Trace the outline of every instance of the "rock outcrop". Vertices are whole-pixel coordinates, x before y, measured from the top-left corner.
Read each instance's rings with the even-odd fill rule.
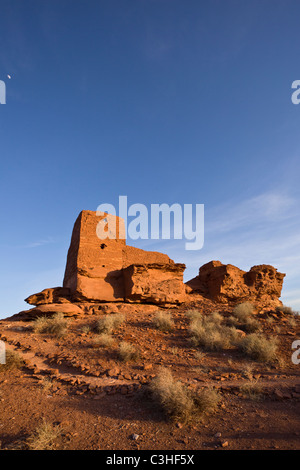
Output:
[[[45,289],[39,293],[32,295],[25,299],[26,302],[32,305],[40,305],[58,303],[58,304],[62,303],[66,303],[70,302],[71,294],[69,288],[56,287],[52,288]]]
[[[106,214],[100,216],[94,211],[82,211],[75,222],[68,252],[63,287],[49,288],[28,297],[26,301],[36,307],[19,313],[21,317],[30,319],[40,315],[49,315],[60,312],[67,316],[104,312],[112,303],[112,310],[118,304],[118,312],[125,303],[136,304],[149,304],[149,308],[158,305],[162,306],[175,305],[191,301],[200,301],[204,297],[215,302],[225,303],[249,301],[271,308],[281,304],[279,299],[285,274],[279,273],[273,266],[261,265],[252,267],[248,273],[230,264],[225,265],[218,261],[211,261],[200,268],[198,276],[184,284],[183,282],[184,264],[176,263],[165,254],[143,250],[127,245],[124,236],[124,221],[118,217]],[[101,221],[101,230],[98,229]]]
[[[123,250],[126,245],[126,240],[118,238],[120,225],[120,219],[116,217],[115,220],[117,229],[116,238],[112,239],[100,240],[97,235],[97,224],[105,217],[97,217],[95,212],[89,211],[82,211],[75,222],[72,234],[70,247],[68,251],[66,268],[62,287],[69,288],[73,301],[116,301],[124,299],[124,289],[122,279],[123,255]]]
[[[87,301],[94,302],[130,300],[134,298],[138,301],[153,302],[154,297],[159,304],[159,298],[163,299],[163,303],[178,303],[184,301],[183,273],[185,266],[175,264],[167,255],[157,252],[146,251],[133,247],[127,246],[125,240],[119,237],[122,230],[122,219],[109,215],[99,216],[93,211],[82,211],[75,223],[69,248],[63,286],[70,290],[72,300],[78,302]],[[125,269],[137,265],[143,265],[147,274],[144,281],[147,285],[148,295],[145,286],[141,289],[141,281],[138,290],[143,290],[144,294],[140,298],[136,295],[137,285],[134,294],[128,287],[130,283],[130,273],[135,274],[135,269]],[[115,239],[108,238],[100,240],[97,231],[97,225],[106,218],[107,233],[112,221],[116,224],[117,230]],[[157,294],[163,287],[163,282],[165,286],[164,294]],[[136,285],[136,279],[132,283]],[[157,265],[155,270],[153,264]],[[125,281],[127,286],[125,290]]]
[[[125,297],[127,301],[136,302],[149,302],[161,305],[172,303],[182,303],[186,298],[185,288],[182,280],[185,264],[168,263],[163,265],[159,264],[133,264],[124,269],[125,293]]]
[[[83,314],[84,310],[81,308],[80,304],[72,303],[48,303],[46,304],[40,304],[34,308],[27,310],[25,310],[19,313],[20,319],[24,318],[25,319],[30,320],[40,316],[50,316],[59,313],[63,314],[66,317],[71,317]]]
[[[225,265],[218,261],[212,261],[200,267],[198,276],[187,282],[187,286],[192,289],[192,292],[196,292],[212,300],[224,303],[229,302],[252,301],[263,305],[274,306],[281,304],[280,299],[282,287],[285,274],[278,272],[273,266],[267,265],[262,265],[254,266],[247,272],[240,269],[230,264]]]

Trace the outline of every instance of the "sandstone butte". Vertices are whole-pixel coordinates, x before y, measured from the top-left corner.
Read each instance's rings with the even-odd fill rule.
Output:
[[[200,268],[198,276],[184,284],[183,279],[185,264],[176,263],[165,254],[148,251],[126,245],[126,240],[121,237],[123,220],[107,214],[102,216],[97,215],[96,212],[83,210],[79,215],[74,225],[67,260],[64,278],[62,287],[49,288],[28,297],[26,302],[37,307],[19,313],[21,316],[28,319],[41,314],[45,315],[61,312],[68,316],[90,311],[98,304],[111,302],[152,304],[162,306],[173,306],[194,300],[201,301],[201,297],[222,303],[237,303],[243,301],[250,301],[265,308],[280,305],[280,297],[285,274],[280,273],[270,265],[253,266],[248,273],[230,264],[225,265],[218,261],[211,261]],[[97,232],[98,222],[112,221],[112,217],[116,225],[116,239],[107,238],[99,239]]]

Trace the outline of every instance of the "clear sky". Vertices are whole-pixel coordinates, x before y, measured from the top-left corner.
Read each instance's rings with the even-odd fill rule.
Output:
[[[176,261],[187,263],[186,280],[196,275],[200,266],[214,258],[247,270],[255,264],[271,264],[286,273],[282,301],[300,311],[300,185],[300,107],[291,103],[291,82],[300,79],[299,43],[300,0],[0,0],[0,79],[6,82],[8,104],[0,106],[1,206],[0,260],[0,317],[5,317],[25,308],[24,298],[45,288],[61,285],[73,224],[81,209],[95,210],[103,201],[117,205],[119,195],[127,195],[129,204],[180,203],[205,204],[205,245],[201,251],[185,251],[183,240],[132,242],[141,248],[165,252]]]

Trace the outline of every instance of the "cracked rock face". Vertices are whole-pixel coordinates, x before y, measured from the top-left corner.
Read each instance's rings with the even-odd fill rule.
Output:
[[[180,303],[184,302],[186,298],[185,287],[183,283],[183,273],[185,268],[185,264],[174,263],[172,264],[149,264],[145,265],[135,264],[131,265],[124,270],[125,292],[125,296],[126,300],[134,302],[149,302],[161,305],[171,303]]]
[[[107,234],[111,222],[115,223],[117,237],[122,231],[123,220],[117,217],[108,215],[100,216],[91,211],[82,211],[75,223],[67,259],[67,263],[63,286],[69,289],[73,301],[90,301],[94,302],[130,300],[160,303],[179,303],[183,298],[184,289],[183,278],[183,265],[178,266],[166,255],[161,253],[146,251],[133,247],[127,246],[125,239],[120,238],[112,239],[98,239],[97,228],[100,220],[107,219]],[[129,266],[144,266],[143,275],[139,275],[139,281],[137,281],[137,268],[127,269]],[[130,273],[134,276],[134,292],[128,289]],[[137,290],[143,290],[143,294],[138,295]],[[156,264],[156,269],[151,265]]]
[[[97,304],[104,302],[122,303],[126,302],[137,305],[141,303],[165,306],[179,304],[195,298],[194,292],[213,301],[223,303],[248,301],[271,308],[281,304],[279,299],[285,274],[280,273],[273,267],[269,265],[254,266],[247,272],[229,264],[225,265],[218,261],[211,261],[200,268],[198,276],[184,284],[183,282],[184,264],[176,263],[165,254],[148,251],[126,245],[123,219],[107,214],[100,215],[92,211],[82,211],[75,222],[68,252],[63,287],[49,288],[28,297],[26,301],[37,308],[22,312],[25,316],[47,315],[60,312],[67,316],[79,315],[84,313],[97,311]],[[114,238],[107,237],[113,233],[116,234]]]
[[[240,269],[230,264],[225,265],[218,261],[212,261],[200,267],[198,276],[187,282],[187,286],[193,290],[212,300],[224,303],[232,301],[253,301],[270,307],[282,304],[279,299],[281,295],[282,286],[285,274],[279,272],[273,266],[267,265],[262,265],[254,266],[247,272]]]
[[[32,305],[39,305],[55,303],[66,303],[70,302],[70,291],[68,288],[57,287],[45,289],[39,293],[32,295],[25,299],[26,302]]]

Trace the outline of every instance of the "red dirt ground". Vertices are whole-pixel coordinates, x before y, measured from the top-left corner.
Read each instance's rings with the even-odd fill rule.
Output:
[[[279,317],[273,313],[256,315],[265,334],[278,337],[280,363],[269,366],[250,360],[234,349],[224,350],[218,353],[206,352],[202,359],[197,356],[197,349],[189,343],[188,321],[186,313],[190,305],[171,309],[176,328],[166,334],[154,328],[152,320],[153,315],[140,309],[140,314],[127,312],[125,323],[114,333],[115,343],[107,348],[93,348],[93,340],[96,336],[94,332],[82,333],[82,327],[92,323],[102,314],[68,318],[68,334],[61,339],[35,333],[31,330],[31,322],[8,320],[0,320],[0,334],[8,349],[16,350],[25,359],[25,365],[19,369],[5,369],[0,364],[0,440],[2,449],[26,448],[26,440],[43,420],[60,427],[61,432],[54,444],[54,449],[116,450],[121,449],[177,450],[216,449],[300,449],[299,407],[300,403],[300,365],[294,365],[291,360],[293,340],[300,339],[300,318]],[[158,405],[152,400],[147,387],[161,365],[171,368],[173,375],[193,389],[211,386],[220,392],[221,400],[215,412],[189,424],[169,422]],[[239,388],[248,381],[245,372],[250,363],[253,367],[254,380],[263,388],[263,394],[259,400],[249,399]],[[141,356],[138,361],[125,363],[118,360],[117,347],[123,339],[140,348]],[[227,318],[232,308],[205,301],[196,306],[207,315],[216,309]],[[45,386],[45,378],[51,377],[50,388]],[[132,439],[133,434],[139,435],[136,440]]]

